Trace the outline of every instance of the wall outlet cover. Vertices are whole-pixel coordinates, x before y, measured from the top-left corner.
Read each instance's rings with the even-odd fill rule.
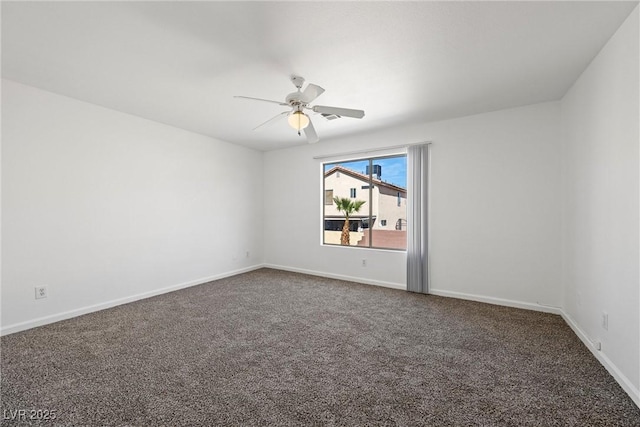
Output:
[[[35,287],[35,299],[40,299],[47,298],[48,294],[48,291],[47,286],[37,286],[39,287]]]

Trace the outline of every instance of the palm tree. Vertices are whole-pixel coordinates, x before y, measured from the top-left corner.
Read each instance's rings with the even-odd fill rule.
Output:
[[[357,200],[352,200],[348,198],[344,198],[334,197],[334,201],[336,205],[337,210],[344,213],[345,219],[341,235],[341,245],[350,245],[349,222],[349,216],[355,213],[359,212],[360,208],[365,204],[365,201]]]

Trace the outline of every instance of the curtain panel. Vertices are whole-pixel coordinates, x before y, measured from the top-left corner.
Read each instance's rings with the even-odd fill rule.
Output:
[[[407,173],[408,177],[407,188],[408,193],[407,204],[407,230],[407,292],[429,293],[429,248],[428,239],[429,235],[428,224],[429,205],[428,201],[429,193],[429,178],[430,144],[411,145],[407,149]]]

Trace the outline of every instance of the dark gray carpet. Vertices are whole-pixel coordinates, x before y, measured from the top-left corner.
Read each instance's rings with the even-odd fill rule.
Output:
[[[55,425],[190,425],[301,426],[305,425],[500,426],[640,426],[640,411],[559,316],[434,296],[429,296],[273,270],[263,269],[34,329],[2,337],[1,384],[3,414],[16,409],[56,410]]]

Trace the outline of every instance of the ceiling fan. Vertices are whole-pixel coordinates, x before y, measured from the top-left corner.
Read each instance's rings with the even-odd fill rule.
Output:
[[[319,140],[318,136],[312,123],[309,116],[303,110],[310,110],[316,113],[319,113],[326,117],[333,116],[333,118],[345,117],[360,118],[364,117],[364,110],[359,110],[317,105],[313,106],[308,105],[325,91],[322,87],[309,83],[303,91],[301,89],[306,80],[299,76],[294,75],[290,79],[298,91],[286,95],[284,102],[244,96],[233,96],[236,98],[240,98],[273,103],[292,108],[281,113],[254,128],[254,130],[273,123],[286,116],[288,117],[288,122],[291,127],[298,131],[299,136],[303,130],[309,143],[314,143]]]

